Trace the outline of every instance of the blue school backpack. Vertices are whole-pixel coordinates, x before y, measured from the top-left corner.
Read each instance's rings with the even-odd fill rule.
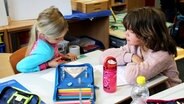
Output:
[[[178,47],[179,46],[183,48],[184,48],[184,15],[180,14],[176,16],[173,26],[171,26],[170,31],[170,33],[172,37],[175,41]]]
[[[20,89],[15,87],[8,86],[4,88],[3,89],[0,94],[0,104],[41,104],[41,100],[39,96],[30,92],[26,91]]]

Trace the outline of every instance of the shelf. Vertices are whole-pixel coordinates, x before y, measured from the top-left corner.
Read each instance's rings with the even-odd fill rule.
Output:
[[[116,14],[121,12],[125,10],[126,10],[127,4],[127,0],[111,0],[110,2],[110,6],[114,12]]]
[[[126,6],[126,3],[117,2],[117,3],[111,5],[111,7],[124,6]]]
[[[72,15],[65,16],[65,18],[68,22],[69,26],[69,30],[68,34],[75,37],[86,36],[93,38],[103,43],[105,47],[105,48],[109,48],[109,16],[111,15],[111,11],[109,10],[106,10],[102,11],[90,13],[86,13],[74,12],[73,13]],[[24,40],[26,41],[27,37],[28,34],[29,36],[29,32],[31,28],[35,21],[36,20],[25,20],[23,21],[13,21],[9,22],[9,25],[5,26],[0,26],[0,33],[4,33],[3,38],[5,44],[6,50],[6,52],[13,52],[20,48],[23,45],[28,42],[21,41],[20,43],[19,38],[26,36]]]

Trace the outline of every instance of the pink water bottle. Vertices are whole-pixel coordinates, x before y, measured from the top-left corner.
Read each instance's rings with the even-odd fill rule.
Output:
[[[103,87],[104,91],[109,92],[107,93],[112,93],[116,91],[117,76],[117,63],[115,58],[110,56],[108,57],[107,57],[104,63],[103,68]]]

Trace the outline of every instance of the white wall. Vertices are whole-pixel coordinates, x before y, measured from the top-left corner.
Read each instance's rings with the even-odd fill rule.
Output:
[[[6,12],[4,0],[0,0],[0,26],[3,26],[8,25],[8,20]]]
[[[71,15],[72,13],[71,4],[71,0],[7,0],[8,6],[8,10],[10,18],[16,20],[18,20],[33,19],[37,18],[38,14],[43,10],[53,5],[59,9],[62,13],[64,15]]]

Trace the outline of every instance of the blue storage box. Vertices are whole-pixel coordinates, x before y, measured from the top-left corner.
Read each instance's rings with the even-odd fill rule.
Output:
[[[5,45],[6,44],[2,43],[0,45],[0,53],[4,53],[5,51]]]
[[[94,104],[96,98],[95,93],[94,78],[93,71],[93,67],[89,64],[85,63],[87,64],[73,65],[71,65],[61,64],[57,66],[55,80],[55,87],[54,92],[53,99],[55,103],[68,104],[81,103]]]
[[[122,46],[126,45],[127,42],[126,39],[122,39],[112,36],[109,37],[110,39],[109,38],[110,42],[110,47],[113,47],[118,48]]]

